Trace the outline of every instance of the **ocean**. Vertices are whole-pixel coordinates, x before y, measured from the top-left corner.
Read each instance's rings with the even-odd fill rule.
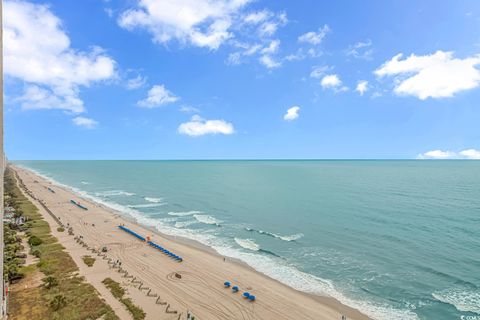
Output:
[[[154,227],[163,233],[189,238],[211,247],[223,255],[239,259],[257,270],[298,290],[321,295],[327,294],[375,319],[425,319],[440,320],[447,319],[480,320],[480,161],[434,161],[422,160],[388,161],[267,160],[263,161],[14,161],[19,165],[33,170],[90,198],[136,219],[140,223]]]

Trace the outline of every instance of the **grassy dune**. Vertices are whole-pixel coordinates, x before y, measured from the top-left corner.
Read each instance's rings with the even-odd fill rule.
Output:
[[[37,209],[23,194],[15,183],[13,170],[6,170],[6,191],[14,196],[16,209],[21,211],[28,220],[26,233],[29,238],[29,243],[31,247],[31,252],[35,252],[39,257],[39,262],[33,266],[23,267],[21,271],[26,275],[19,283],[12,286],[9,303],[10,319],[28,320],[35,319],[97,319],[114,320],[119,319],[111,308],[101,298],[93,286],[85,282],[83,277],[78,276],[78,269],[75,263],[56,238],[51,235],[50,227],[40,214]],[[31,287],[32,279],[41,277],[44,282]]]

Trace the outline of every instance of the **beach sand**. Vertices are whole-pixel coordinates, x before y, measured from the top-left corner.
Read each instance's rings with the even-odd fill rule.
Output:
[[[186,319],[187,309],[199,319],[330,319],[340,320],[344,314],[348,319],[363,320],[369,318],[354,309],[348,307],[331,298],[311,295],[293,289],[256,271],[242,263],[231,259],[225,259],[211,250],[187,240],[171,237],[137,224],[133,221],[98,204],[83,198],[68,189],[55,185],[30,171],[15,166],[11,166],[34,197],[33,202],[50,225],[53,233],[65,247],[79,267],[81,275],[96,288],[105,300],[114,308],[121,319],[130,319],[130,315],[110,293],[100,281],[109,277],[123,285],[135,304],[142,308],[147,314],[146,319],[179,319]],[[104,246],[108,247],[107,257],[121,261],[121,267],[148,289],[138,290],[139,283],[132,283],[132,278],[125,278],[104,259],[73,240],[75,236],[81,236],[88,247],[99,249]],[[183,262],[177,262],[118,228],[122,224],[143,236],[149,235],[153,241],[184,258]],[[57,232],[58,224],[45,209],[41,207],[39,200],[64,224],[73,227],[74,237],[65,232]],[[94,266],[89,268],[81,261],[84,254],[97,258]],[[241,289],[237,294],[222,285],[227,280]],[[245,290],[258,297],[255,302],[248,301],[241,296]],[[70,200],[75,200],[88,208],[87,212],[72,204]],[[175,310],[178,314],[166,313],[167,305],[169,310]],[[176,277],[175,273],[181,274],[181,279]],[[49,191],[47,187],[52,188],[56,193]]]

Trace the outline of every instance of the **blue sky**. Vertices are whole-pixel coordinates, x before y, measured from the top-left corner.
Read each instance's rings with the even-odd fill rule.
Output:
[[[204,0],[17,1],[5,0],[4,4],[5,142],[6,154],[11,159],[213,159],[314,158],[480,158],[480,32],[480,1],[290,1]]]

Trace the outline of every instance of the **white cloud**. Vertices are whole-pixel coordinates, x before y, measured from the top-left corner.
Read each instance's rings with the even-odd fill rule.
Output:
[[[480,83],[480,70],[475,67],[480,64],[480,54],[462,59],[454,58],[452,52],[438,51],[430,55],[418,56],[413,54],[401,61],[403,54],[398,54],[384,64],[374,72],[378,76],[395,76],[395,83],[394,92],[399,95],[409,95],[417,97],[422,100],[429,98],[439,98],[452,97],[457,93],[466,90],[478,87]]]
[[[248,14],[244,17],[244,22],[252,24],[257,24],[266,20],[271,16],[271,13],[267,10],[261,10],[263,11],[259,11]]]
[[[85,112],[84,102],[80,99],[80,86],[88,87],[93,83],[115,78],[115,61],[104,53],[101,48],[95,47],[88,52],[76,50],[70,47],[70,40],[63,28],[61,20],[50,11],[48,6],[19,1],[4,1],[4,72],[6,76],[22,80],[27,84],[23,96],[17,99],[22,102],[22,108],[39,109],[60,109],[75,113]]]
[[[197,108],[191,106],[187,106],[185,105],[180,107],[180,111],[186,113],[200,113],[200,110]]]
[[[72,119],[72,120],[75,125],[84,127],[88,129],[92,129],[96,127],[98,124],[98,122],[90,118],[88,118],[79,116]]]
[[[141,76],[142,75],[138,75],[138,76],[134,78],[128,79],[126,85],[127,89],[132,90],[137,89],[145,85],[147,80],[146,78]]]
[[[368,81],[364,80],[360,80],[362,81],[358,81],[355,91],[359,92],[359,93],[362,97],[363,95],[367,90],[368,92]]]
[[[180,97],[173,95],[170,91],[166,89],[164,85],[154,85],[148,92],[148,96],[144,99],[137,102],[137,106],[148,108],[153,108],[178,101]]]
[[[326,72],[332,69],[330,66],[314,66],[310,74],[310,77],[318,79],[322,78],[322,76],[324,76]]]
[[[364,42],[358,42],[353,45],[349,46],[349,47],[346,51],[346,55],[348,56],[352,56],[359,59],[371,60],[372,59],[373,51],[371,48],[372,43],[370,39],[368,39]]]
[[[436,150],[429,151],[418,155],[416,159],[473,159],[480,159],[480,150],[472,149],[467,149],[459,152]]]
[[[469,159],[480,159],[480,150],[471,149],[467,149],[460,152],[459,153],[460,156]]]
[[[319,28],[318,32],[313,32],[315,31],[308,32],[298,37],[298,41],[301,42],[308,43],[312,45],[319,45],[325,37],[330,30],[329,26],[327,25],[322,26],[324,27]]]
[[[277,68],[281,66],[281,62],[275,60],[275,59],[268,55],[264,55],[260,57],[259,60],[261,63],[262,64],[269,69],[273,69]]]
[[[322,78],[321,82],[321,86],[324,88],[336,88],[342,85],[342,82],[338,76],[339,75],[333,74],[329,74],[331,75],[326,75]]]
[[[272,40],[269,45],[269,46],[262,49],[261,52],[263,54],[273,54],[278,52],[280,44],[280,41],[278,40]]]
[[[298,106],[294,106],[290,108],[289,108],[283,118],[287,121],[291,121],[297,119],[299,116],[300,107]]]
[[[272,69],[277,68],[281,66],[281,62],[278,61],[272,56],[278,52],[280,44],[280,40],[272,40],[268,46],[264,48],[260,51],[262,55],[260,56],[259,60],[261,64],[262,64],[269,69]]]
[[[200,47],[205,47],[211,49],[217,49],[220,45],[233,36],[230,30],[235,17],[246,4],[250,2],[249,0],[179,0],[175,1],[167,0],[139,0],[136,7],[128,10],[122,13],[118,21],[120,26],[129,30],[137,28],[142,28],[147,30],[152,34],[154,43],[166,43],[174,39],[178,41]]]
[[[178,127],[178,133],[182,134],[195,137],[210,134],[220,134],[229,135],[234,133],[234,128],[232,124],[227,122],[223,120],[208,120],[204,119],[197,115],[194,115],[189,122],[183,123]]]

